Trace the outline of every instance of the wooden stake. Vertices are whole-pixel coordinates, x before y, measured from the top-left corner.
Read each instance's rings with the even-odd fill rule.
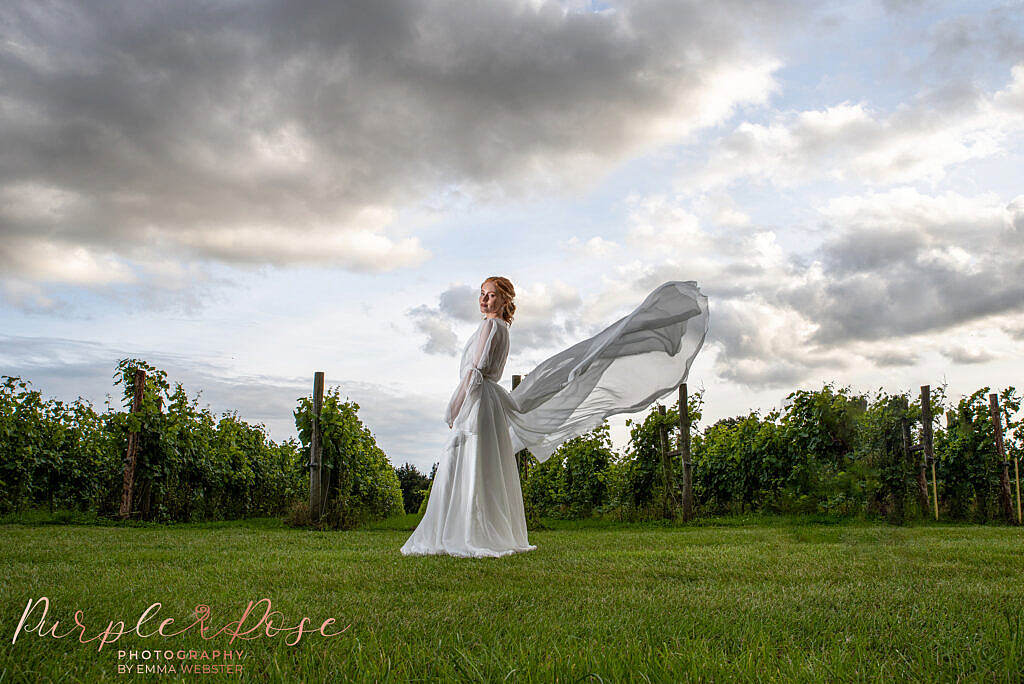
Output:
[[[130,431],[128,437],[128,443],[125,461],[122,499],[119,514],[122,519],[128,518],[131,513],[134,477],[137,458],[138,440],[138,432]],[[134,392],[131,407],[131,413],[136,414],[141,411],[146,375],[145,371],[137,368],[134,375]]]
[[[1011,523],[1013,519],[1009,479],[1009,462],[1006,457],[1003,439],[1002,423],[997,394],[991,393],[989,397],[990,413],[994,431],[994,436],[997,455],[1001,463],[1000,478],[1000,501],[1004,519],[1007,523]]]
[[[529,463],[528,458],[529,452],[526,448],[516,453],[517,466],[519,470],[521,483],[525,481],[528,475],[528,471]],[[521,383],[524,376],[520,374],[514,374],[512,377],[512,390],[514,391]]]
[[[683,467],[683,494],[682,507],[683,519],[688,521],[694,517],[694,502],[692,476],[692,467],[690,449],[690,418],[688,410],[688,392],[686,383],[682,383],[678,388],[679,396],[679,411],[678,415],[680,435],[679,442],[679,450]]]
[[[1019,459],[1015,458],[1014,461],[1014,468],[1016,485],[1017,505],[1017,513],[1018,525],[1022,524],[1021,496],[1020,489],[1020,481],[1018,463]]]
[[[933,420],[930,402],[930,385],[923,385],[921,389],[922,432],[921,440],[926,462],[931,462],[932,475],[934,510],[935,521],[939,520],[939,510],[937,494],[937,487],[936,470],[933,447]]]
[[[906,414],[908,410],[908,402],[906,397],[902,397],[899,403],[904,413],[900,418],[900,422],[904,463],[908,464],[912,462],[912,456],[914,452],[914,446],[911,441],[911,435],[910,422]],[[925,481],[924,486],[924,499],[921,508],[925,515],[928,509],[927,483]],[[918,499],[920,505],[921,499],[920,477],[925,473],[924,459],[922,457],[919,475]]]
[[[311,522],[319,522],[324,502],[321,495],[322,451],[322,439],[320,421],[323,400],[324,382],[324,372],[314,372],[313,411],[311,431],[311,448],[308,466],[310,470],[310,501],[309,506]]]
[[[663,485],[664,489],[663,504],[663,515],[666,517],[674,517],[675,513],[675,503],[674,486],[672,472],[672,464],[668,447],[667,428],[664,423],[664,418],[666,414],[666,410],[664,406],[658,405],[658,412],[661,419],[658,428],[663,474]]]
[[[917,479],[917,495],[919,507],[922,516],[926,516],[929,508],[929,498],[927,478],[927,472],[928,462],[927,458],[923,453],[923,445],[920,449],[922,455],[918,458]],[[911,449],[912,444],[910,431],[909,420],[904,416],[903,420],[904,426],[904,434],[905,452],[909,463],[911,463],[912,450]],[[906,401],[904,401],[904,409],[908,408]],[[922,417],[924,410],[922,407]]]

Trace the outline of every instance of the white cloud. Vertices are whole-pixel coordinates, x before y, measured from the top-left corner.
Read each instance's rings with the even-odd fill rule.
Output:
[[[1024,65],[1015,66],[1005,89],[991,94],[978,93],[970,84],[952,84],[937,90],[924,93],[890,113],[878,111],[865,102],[843,102],[822,109],[777,113],[769,124],[742,122],[728,134],[710,144],[706,163],[695,170],[682,173],[676,185],[681,190],[707,190],[729,185],[741,178],[769,182],[785,189],[825,179],[836,181],[880,185],[918,181],[936,182],[942,179],[952,165],[1002,154],[1011,137],[1024,131]]]
[[[422,264],[430,255],[415,237],[393,240],[380,229],[363,229],[341,230],[318,226],[305,231],[282,232],[278,227],[271,225],[226,228],[217,230],[196,229],[178,232],[173,241],[210,257],[265,264],[287,265],[301,263],[327,265],[357,272],[382,272]]]
[[[922,336],[989,318],[983,327],[998,325],[998,318],[1024,308],[1024,197],[1007,202],[992,192],[971,196],[950,192],[932,196],[904,186],[893,190],[832,198],[818,209],[827,240],[803,253],[784,250],[774,231],[756,226],[708,230],[696,213],[710,214],[707,198],[653,196],[632,198],[631,241],[639,250],[637,257],[604,275],[601,294],[589,296],[580,318],[593,327],[622,314],[658,284],[671,279],[697,280],[712,302],[708,346],[718,349],[713,368],[722,380],[757,389],[795,383],[821,372],[845,369],[854,354],[885,368],[919,364],[921,355],[891,348],[893,343]],[[982,356],[947,350],[946,357],[966,364]]]
[[[578,237],[573,236],[559,245],[564,249],[568,250],[574,254],[589,258],[604,258],[613,255],[619,249],[619,245],[613,241],[607,240],[599,236],[595,236],[585,241],[581,241]]]
[[[134,282],[135,278],[133,271],[116,255],[105,250],[94,250],[85,246],[27,238],[9,240],[0,245],[0,264],[5,267],[5,277],[16,276],[32,281],[84,285]]]

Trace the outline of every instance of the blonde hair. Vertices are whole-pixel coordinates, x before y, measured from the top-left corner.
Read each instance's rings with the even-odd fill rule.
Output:
[[[511,281],[504,277],[496,276],[491,276],[484,280],[480,287],[489,282],[494,283],[496,290],[502,297],[505,302],[500,314],[503,320],[510,324],[512,323],[516,307],[514,302],[515,290]]]

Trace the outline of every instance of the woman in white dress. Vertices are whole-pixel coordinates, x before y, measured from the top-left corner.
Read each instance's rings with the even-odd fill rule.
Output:
[[[495,557],[536,549],[528,540],[523,500],[515,453],[525,448],[543,462],[565,441],[595,428],[611,415],[639,411],[685,382],[692,362],[703,343],[708,327],[707,299],[692,281],[670,281],[658,287],[632,312],[595,335],[541,362],[511,394],[499,384],[509,351],[510,327],[515,310],[513,285],[504,277],[489,277],[480,287],[480,308],[483,319],[464,347],[460,365],[460,380],[447,407],[446,420],[453,431],[436,472],[423,519],[400,551],[407,555],[446,554],[465,557]]]
[[[469,557],[499,556],[536,549],[528,541],[521,485],[501,395],[508,393],[499,385],[509,350],[509,330],[515,310],[513,284],[504,278],[491,276],[481,285],[479,306],[483,319],[464,347],[460,368],[460,381],[449,402],[445,420],[453,432],[445,447],[445,454],[435,474],[423,519],[401,550],[406,555],[441,554]]]

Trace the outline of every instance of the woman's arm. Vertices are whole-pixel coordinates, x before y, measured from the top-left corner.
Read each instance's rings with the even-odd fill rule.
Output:
[[[459,414],[469,392],[483,383],[483,373],[489,370],[493,364],[495,351],[499,346],[496,339],[500,325],[495,319],[486,319],[479,333],[470,364],[463,376],[450,401],[446,413],[445,419],[451,429]]]

